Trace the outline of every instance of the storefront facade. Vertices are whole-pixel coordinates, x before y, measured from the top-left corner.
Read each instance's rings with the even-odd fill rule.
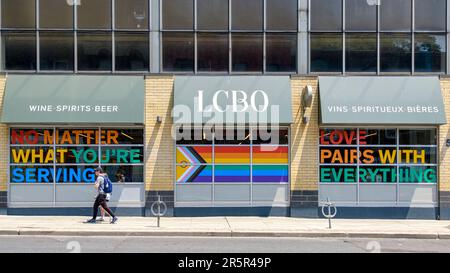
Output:
[[[14,86],[25,86],[22,82],[42,82],[42,75],[7,75],[3,99],[2,148],[2,168],[5,172],[2,188],[4,212],[10,214],[89,214],[93,192],[93,167],[102,166],[115,183],[115,193],[111,205],[125,215],[150,215],[149,207],[159,194],[168,205],[170,216],[253,215],[272,215],[298,217],[320,217],[319,210],[327,198],[338,206],[338,217],[363,218],[408,218],[431,219],[446,217],[447,175],[447,127],[446,118],[450,105],[445,91],[450,82],[436,77],[399,77],[415,86],[429,89],[427,106],[414,112],[430,111],[426,118],[402,116],[397,120],[395,113],[373,112],[366,116],[340,117],[341,110],[328,108],[328,99],[319,99],[322,92],[337,107],[341,102],[353,103],[327,93],[326,81],[335,81],[334,85],[362,92],[350,77],[222,76],[148,76],[141,79],[137,93],[142,95],[140,110],[135,99],[128,111],[140,111],[141,120],[123,120],[119,123],[75,120],[71,123],[48,119],[62,118],[63,112],[53,116],[44,111],[27,115],[18,105],[30,99],[17,100],[21,93]],[[84,77],[54,75],[44,79],[50,88],[54,82],[85,81]],[[367,77],[368,82],[384,82],[391,80],[383,77]],[[243,90],[235,106],[231,90]],[[434,83],[426,88],[413,81],[426,79]],[[414,93],[416,88],[405,88],[402,96]],[[364,105],[365,98],[357,95],[359,106]],[[262,109],[276,109],[280,112],[263,113]],[[41,105],[38,98],[33,98],[33,105]],[[391,93],[395,92],[394,84],[389,83]],[[338,112],[325,114],[326,109]],[[86,105],[72,101],[71,105]],[[399,102],[391,99],[391,106]],[[95,119],[95,113],[88,118]]]
[[[105,76],[38,76],[12,75],[7,77],[6,92],[4,97],[2,121],[7,125],[7,135],[8,165],[7,169],[8,201],[8,213],[29,214],[66,214],[87,213],[92,205],[93,187],[96,178],[93,170],[100,165],[115,184],[116,193],[111,201],[111,205],[119,208],[126,214],[143,215],[145,193],[144,188],[144,137],[143,116],[144,78],[126,76],[113,78]],[[136,99],[122,100],[123,96],[132,96]],[[121,94],[114,97],[108,94],[112,91]]]
[[[350,121],[352,125],[341,123],[325,122],[321,113],[319,77],[290,77],[291,89],[292,123],[285,128],[289,130],[289,196],[287,200],[289,215],[293,217],[320,217],[319,209],[327,198],[338,205],[339,217],[362,218],[417,218],[432,219],[445,217],[446,183],[444,178],[446,174],[446,116],[448,104],[445,94],[448,80],[432,77],[434,84],[424,88],[417,82],[412,84],[429,90],[427,103],[431,105],[431,114],[424,120],[417,116],[401,121],[372,113],[371,117],[379,121]],[[281,215],[275,210],[248,209],[254,207],[245,198],[238,202],[225,204],[213,199],[214,186],[210,185],[206,191],[198,191],[195,198],[206,198],[193,205],[189,202],[185,203],[174,197],[175,214],[186,215],[240,215],[248,213],[254,215]],[[202,140],[194,144],[186,142],[175,142],[175,168],[179,169],[183,164],[178,161],[179,149],[185,146],[198,145],[210,152],[216,150],[214,136],[209,136],[213,139],[207,143]],[[163,90],[172,93],[177,76],[166,78],[166,89],[160,87],[159,92]],[[206,157],[205,173],[212,174],[212,157]],[[392,86],[387,77],[368,77],[369,81],[387,82],[388,86]],[[239,192],[246,197],[251,195],[246,187]],[[227,206],[234,209],[210,209],[216,207],[212,201],[222,207]],[[235,150],[241,160],[247,162],[240,150]],[[174,180],[181,177],[181,173],[175,169],[176,176]],[[410,77],[400,77],[401,80],[416,80]],[[412,95],[415,91],[411,90],[402,95]],[[414,95],[419,102],[424,102],[423,98]],[[355,85],[351,83],[345,86],[355,89]],[[311,97],[309,103],[305,93],[309,93]],[[359,103],[363,103],[364,98],[358,96]],[[175,183],[175,188],[182,187],[181,183]],[[333,133],[331,140],[325,136]],[[193,211],[192,207],[204,207]],[[358,150],[362,155],[358,161]],[[391,100],[391,105],[399,102]],[[252,147],[253,141],[246,144]],[[398,106],[406,107],[404,102]],[[276,207],[273,202],[270,207]],[[387,90],[394,93],[392,88]],[[340,154],[334,153],[338,149]],[[358,92],[368,91],[364,89]]]
[[[397,77],[381,78],[369,77],[327,78],[319,77],[319,83],[321,102],[321,123],[319,141],[320,150],[319,169],[319,200],[330,199],[341,205],[341,213],[362,214],[362,207],[382,216],[388,210],[397,215],[427,215],[431,218],[438,216],[438,204],[439,158],[438,139],[439,125],[446,124],[446,118],[439,80],[435,77]]]
[[[448,116],[450,112],[450,56],[447,51],[450,34],[450,0],[408,0],[375,2],[363,0],[97,0],[83,1],[34,0],[2,0],[0,22],[0,111],[0,214],[89,214],[94,191],[92,168],[101,165],[115,181],[115,192],[111,204],[120,214],[150,216],[150,206],[160,195],[167,204],[169,216],[247,215],[306,217],[321,217],[320,208],[327,199],[337,204],[339,217],[360,218],[391,218],[450,219],[450,165]]]
[[[250,214],[274,211],[288,216],[290,173],[290,124],[292,123],[291,84],[288,76],[241,76],[219,77],[186,76],[174,78],[174,105],[173,118],[175,128],[176,162],[175,205],[177,215],[190,214],[194,212],[215,214],[219,213]]]

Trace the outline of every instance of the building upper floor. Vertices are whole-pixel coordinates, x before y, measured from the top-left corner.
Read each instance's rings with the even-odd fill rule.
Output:
[[[308,75],[341,74],[383,75],[398,74],[450,74],[450,58],[448,53],[450,1],[446,0],[0,0],[0,43],[1,50],[0,67],[2,72],[51,73],[123,73],[140,74],[155,73],[188,74],[293,74]]]

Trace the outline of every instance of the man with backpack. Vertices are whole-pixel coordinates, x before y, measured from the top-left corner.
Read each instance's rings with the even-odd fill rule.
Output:
[[[94,203],[93,210],[93,218],[85,222],[88,223],[96,223],[97,213],[98,215],[98,209],[100,206],[112,217],[111,224],[114,224],[118,219],[110,209],[107,204],[107,195],[110,195],[112,191],[112,185],[111,181],[106,173],[105,174],[100,166],[95,169],[95,174],[97,177],[95,184],[98,194]]]
[[[110,215],[108,214],[107,213],[103,208],[103,207],[100,206],[100,218],[96,219],[98,221],[103,222],[106,214],[107,214],[109,218],[110,216],[110,219],[112,219]],[[107,196],[106,199],[107,204],[110,200],[111,194],[109,193],[105,195]]]

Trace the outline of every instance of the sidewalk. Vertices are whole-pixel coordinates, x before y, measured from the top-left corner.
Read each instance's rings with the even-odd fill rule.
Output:
[[[83,224],[87,217],[27,216],[0,216],[0,235],[42,235],[75,236],[212,236],[235,237],[345,237],[378,238],[409,238],[432,239],[450,239],[450,221],[418,220],[349,220],[337,219],[332,221],[333,228],[328,230],[328,219],[305,219],[281,217],[233,217],[161,218],[161,227],[157,228],[157,218],[131,217],[120,217],[117,224],[112,225],[107,222],[95,224]]]

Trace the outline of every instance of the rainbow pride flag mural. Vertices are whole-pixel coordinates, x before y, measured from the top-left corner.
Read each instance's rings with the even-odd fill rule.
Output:
[[[212,146],[178,146],[176,154],[176,160],[177,164],[185,164],[189,165],[204,164],[212,164]]]
[[[284,183],[288,183],[289,179],[289,170],[287,165],[253,165],[252,168],[253,182],[263,182]]]
[[[188,183],[192,182],[203,183],[211,183],[212,181],[212,166],[210,165],[192,165],[190,166],[177,166],[176,168],[177,178],[177,182],[180,183]]]
[[[252,160],[253,164],[289,164],[289,158],[288,154],[290,149],[286,146],[263,145],[265,146],[252,146]]]
[[[176,178],[178,183],[210,183],[213,181],[219,183],[248,183],[252,182],[261,183],[288,183],[289,179],[289,149],[287,146],[265,145],[257,146],[214,146],[214,161],[213,158],[213,146],[178,146],[176,149]]]
[[[214,171],[214,176],[215,182],[250,182],[250,165],[216,165]]]
[[[215,149],[215,164],[250,164],[250,147],[248,146],[216,146]]]

